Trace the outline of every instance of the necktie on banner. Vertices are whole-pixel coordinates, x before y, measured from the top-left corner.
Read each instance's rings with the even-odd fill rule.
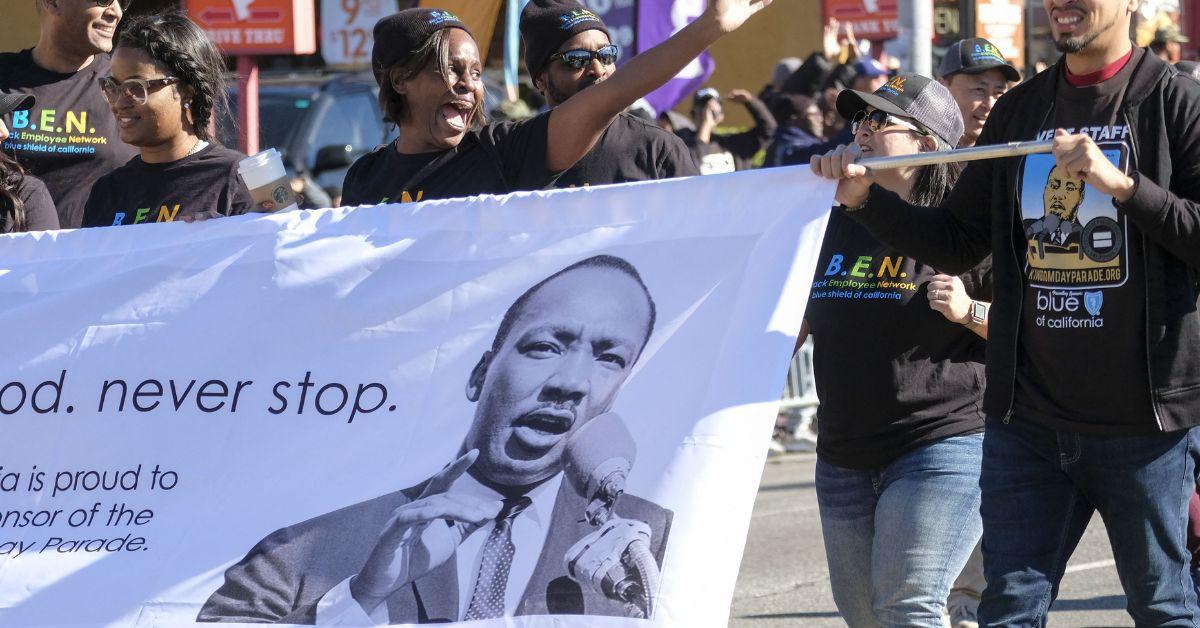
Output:
[[[505,611],[505,599],[512,560],[515,554],[515,547],[512,541],[512,520],[532,503],[528,497],[504,500],[504,506],[495,521],[495,525],[484,545],[480,567],[470,604],[463,620],[489,619],[503,616]]]
[[[706,177],[421,203],[241,216],[193,224],[174,223],[0,236],[0,328],[7,329],[0,372],[0,421],[11,444],[0,459],[0,626],[104,625],[155,626],[211,622],[318,624],[421,623],[483,617],[483,626],[617,626],[640,614],[671,626],[723,625],[728,612],[756,490],[833,195],[833,183],[814,179],[805,167]],[[516,506],[502,506],[503,495],[528,495],[533,504],[512,524]]]

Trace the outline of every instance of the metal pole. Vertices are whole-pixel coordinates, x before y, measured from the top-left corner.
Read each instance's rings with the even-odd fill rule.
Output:
[[[985,146],[888,157],[870,158],[857,162],[871,170],[878,170],[905,167],[914,167],[941,163],[962,162],[986,159],[991,159],[1052,152],[1053,140],[1039,141],[1017,142]]]
[[[248,55],[241,55],[237,57],[238,91],[239,150],[245,154],[252,155],[259,151],[259,70],[255,57]]]

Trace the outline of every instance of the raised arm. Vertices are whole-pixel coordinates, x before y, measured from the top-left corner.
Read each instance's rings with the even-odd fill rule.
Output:
[[[558,172],[569,168],[589,151],[613,119],[636,100],[668,81],[708,47],[724,35],[737,29],[751,16],[769,5],[772,0],[710,0],[707,10],[698,18],[661,44],[632,58],[609,78],[582,91],[554,109],[549,120],[547,155],[547,169]]]

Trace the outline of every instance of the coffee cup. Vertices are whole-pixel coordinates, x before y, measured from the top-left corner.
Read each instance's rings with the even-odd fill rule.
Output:
[[[299,208],[280,154],[276,149],[271,148],[239,161],[238,173],[250,193],[256,207],[267,212],[296,210]]]

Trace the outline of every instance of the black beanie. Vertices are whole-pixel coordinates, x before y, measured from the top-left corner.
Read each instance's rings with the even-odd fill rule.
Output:
[[[577,34],[589,30],[600,30],[611,37],[607,27],[597,15],[575,0],[531,0],[521,12],[520,28],[525,44],[525,58],[526,66],[531,75],[539,74],[553,54],[567,41]]]
[[[470,34],[469,28],[452,13],[444,10],[422,8],[411,8],[380,19],[373,28],[374,43],[372,49],[372,69],[377,82],[381,87],[385,70],[400,61],[415,54],[431,35],[443,29],[450,28],[458,28]]]

